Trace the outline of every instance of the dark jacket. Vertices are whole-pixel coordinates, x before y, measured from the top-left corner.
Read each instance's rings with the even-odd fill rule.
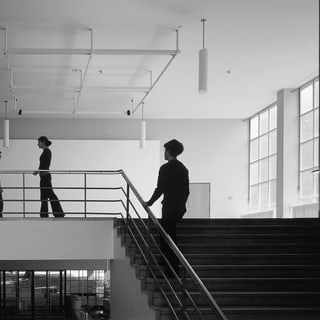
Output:
[[[160,167],[156,189],[150,199],[147,203],[150,207],[163,193],[163,209],[169,211],[175,211],[182,216],[186,211],[186,204],[189,194],[189,182],[188,171],[186,167],[179,161],[176,159],[168,162]]]

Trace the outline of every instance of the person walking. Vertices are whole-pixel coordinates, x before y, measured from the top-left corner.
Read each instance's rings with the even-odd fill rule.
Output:
[[[48,198],[50,201],[52,210],[54,217],[63,217],[64,213],[58,198],[54,192],[52,187],[51,176],[50,171],[41,171],[44,170],[49,170],[51,162],[52,155],[51,151],[49,147],[52,143],[47,137],[43,136],[38,138],[38,147],[43,150],[39,160],[40,162],[38,171],[36,171],[32,174],[36,175],[40,174],[40,196],[41,200],[40,217],[44,218],[49,216],[48,213]]]
[[[183,144],[175,139],[173,139],[164,144],[165,151],[164,154],[164,158],[168,162],[160,167],[158,176],[157,185],[149,201],[145,202],[145,206],[150,206],[163,195],[161,225],[174,242],[176,244],[176,224],[182,218],[186,211],[186,204],[189,194],[189,174],[187,169],[177,158],[184,150]],[[179,276],[179,260],[167,243],[164,238],[160,235],[160,249],[166,257],[177,274]],[[166,275],[172,278],[173,274],[170,270],[166,270]]]

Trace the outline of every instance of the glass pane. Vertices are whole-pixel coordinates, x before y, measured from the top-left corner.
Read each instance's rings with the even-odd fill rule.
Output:
[[[267,110],[260,114],[260,130],[259,134],[261,135],[267,132],[268,131],[269,123],[268,122],[269,118],[268,120],[269,111]]]
[[[315,83],[315,103],[314,107],[317,108],[315,107],[319,107],[319,80],[316,80]]]
[[[317,137],[319,136],[319,109],[316,109],[314,113],[314,136]]]
[[[314,177],[315,191],[315,195],[317,199],[319,196],[319,182],[318,175],[315,175]]]
[[[277,178],[276,177],[276,156],[273,156],[269,158],[269,180]]]
[[[313,161],[314,163],[313,154],[313,140],[310,141],[306,143],[302,144],[301,143],[300,149],[301,153],[300,157],[301,162],[300,165],[300,169],[302,170],[310,168],[313,168]]]
[[[276,180],[273,180],[269,182],[269,186],[270,198],[270,203],[271,205],[276,204]]]
[[[257,184],[258,182],[258,162],[251,164],[250,167],[250,185]]]
[[[307,140],[313,138],[313,112],[311,112],[301,117],[300,122],[300,142],[306,141]]]
[[[312,109],[313,107],[313,86],[311,83],[310,85],[300,90],[300,114],[302,114]]]
[[[319,139],[315,139],[314,142],[314,167],[318,167],[319,165]]]
[[[260,205],[264,207],[264,206],[268,206],[269,192],[268,187],[268,183],[262,183],[264,184],[260,184],[260,189],[259,187],[260,195],[259,193],[260,201]]]
[[[268,158],[259,162],[259,182],[263,182],[268,180]]]
[[[258,116],[254,116],[256,117],[250,119],[250,140],[251,140],[257,137],[258,135]]]
[[[270,125],[269,130],[275,129],[277,126],[277,108],[276,106],[271,108],[270,109]]]
[[[305,172],[302,172],[300,178],[301,176],[301,198],[313,198],[313,175],[310,170]]]
[[[259,143],[259,140],[257,139],[250,141],[250,162],[254,162],[254,161],[258,160]]]
[[[250,187],[250,209],[257,208],[258,208],[259,192],[258,194],[259,189],[257,184],[256,186],[254,186]]]
[[[277,130],[275,130],[269,133],[269,155],[274,154],[277,152]]]
[[[263,136],[258,140],[260,140],[259,153],[260,153],[259,156],[261,158],[268,156],[268,134]]]

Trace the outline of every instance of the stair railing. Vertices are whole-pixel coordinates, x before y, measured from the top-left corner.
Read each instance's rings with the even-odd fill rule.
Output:
[[[186,276],[189,276],[197,287],[199,291],[206,300],[211,313],[219,320],[227,320],[225,315],[199,277],[184,256],[173,241],[164,230],[152,212],[149,207],[145,206],[142,198],[131,182],[123,171],[120,172],[127,184],[126,192],[122,187],[122,191],[127,199],[127,204],[126,208],[127,216],[124,220],[128,231],[139,251],[145,264],[147,265],[148,271],[151,276],[155,281],[161,293],[169,307],[175,319],[179,320],[180,318],[157,277],[159,273],[168,286],[182,313],[186,319],[190,319],[189,312],[186,306],[186,301],[189,301],[200,319],[204,318],[202,312],[195,302],[191,294],[187,288],[186,281]],[[177,257],[183,269],[183,275],[182,280],[180,279],[164,254],[159,247],[152,233],[152,227],[155,227],[167,243]],[[182,299],[179,298],[174,288],[160,266],[156,257],[152,251],[152,247],[156,249],[174,276],[180,287],[182,292]],[[141,217],[130,199],[128,190],[132,191],[137,199],[144,208],[148,216],[148,226]],[[129,206],[132,208],[136,216],[143,228],[147,233],[147,237],[145,238],[135,220],[130,213]],[[146,247],[146,251],[142,250]],[[139,244],[142,242],[143,246]],[[139,240],[137,236],[141,239]]]

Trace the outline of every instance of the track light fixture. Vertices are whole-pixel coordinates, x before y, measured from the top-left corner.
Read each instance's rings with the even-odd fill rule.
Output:
[[[199,52],[199,93],[206,93],[207,91],[207,87],[208,67],[208,50],[205,46],[205,23],[208,19],[202,18],[201,21],[203,25],[203,47]]]

